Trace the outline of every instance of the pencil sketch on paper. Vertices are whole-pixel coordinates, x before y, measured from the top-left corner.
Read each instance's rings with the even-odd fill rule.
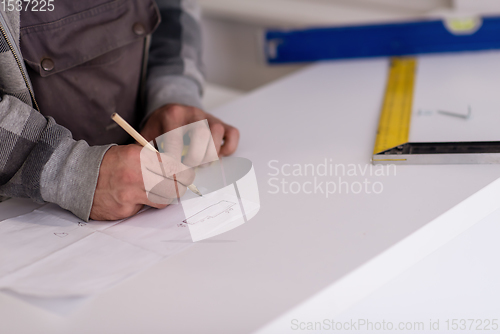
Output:
[[[233,207],[237,204],[229,201],[223,200],[206,208],[190,217],[186,219],[180,224],[178,224],[178,227],[186,227],[189,225],[194,225],[218,217],[223,214],[227,214],[233,211]]]
[[[77,222],[77,226],[73,229],[66,232],[70,232],[74,231],[80,227],[83,227],[87,225],[87,223],[81,222]],[[69,234],[65,232],[61,232],[59,233],[54,233],[55,236],[57,236],[61,238],[63,238],[69,235]]]

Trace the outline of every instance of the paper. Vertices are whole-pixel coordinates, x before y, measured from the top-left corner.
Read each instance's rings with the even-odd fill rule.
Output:
[[[250,217],[259,210],[260,206],[256,203],[243,199],[238,198],[235,186],[232,184],[220,190],[215,194],[209,194],[199,198],[182,201],[182,205],[186,219],[177,225],[182,228],[189,229],[193,242],[209,238],[228,231],[237,227],[246,222],[246,215],[247,213]]]
[[[176,225],[184,219],[180,205],[172,205],[163,210],[148,209],[129,219],[118,222],[95,222],[86,223],[79,221],[76,217],[54,205],[48,205],[25,215],[0,222],[0,288],[10,290],[17,293],[41,297],[88,296],[103,290],[143,270],[164,258],[182,251],[193,244],[188,231]],[[188,242],[179,243],[182,239]]]
[[[500,75],[500,51],[482,52],[419,56],[418,61],[410,136],[410,142],[447,142],[470,141],[500,141],[500,136],[497,127],[500,121],[500,93],[500,83],[498,79]]]
[[[17,217],[24,214],[29,213],[38,208],[44,204],[39,204],[35,203],[30,199],[9,199],[0,203],[0,222],[4,220],[12,218]]]
[[[83,239],[67,247],[62,251],[56,252],[0,280],[0,285],[18,293],[43,297],[81,296],[89,295],[109,287],[157,263],[162,257],[156,254],[113,238],[103,233],[96,232]]]
[[[152,209],[145,212],[141,213],[140,218],[129,219],[111,228],[105,229],[104,233],[114,238],[150,251],[165,257],[175,254],[184,250],[193,245],[189,231],[177,226],[184,218],[181,205],[173,205],[163,210],[156,210]]]
[[[5,289],[15,293],[39,297],[66,297],[89,296],[106,289],[123,280],[148,268],[161,260],[185,250],[198,241],[220,234],[238,226],[245,222],[240,202],[232,185],[226,188],[203,197],[187,201],[185,206],[179,204],[170,206],[162,210],[151,209],[146,210],[131,218],[117,222],[83,222],[70,213],[50,204],[25,215],[0,222],[0,289]],[[186,225],[186,221],[191,222],[184,213],[203,209],[224,201],[231,202],[231,207],[226,207],[215,218],[206,220],[207,226],[201,221]],[[260,209],[258,205],[244,201],[247,208],[253,208],[248,214],[253,214]]]
[[[37,210],[29,214],[19,217],[7,220],[0,223],[0,278],[44,258],[90,235],[93,231],[80,225],[76,222],[61,219],[57,217]]]

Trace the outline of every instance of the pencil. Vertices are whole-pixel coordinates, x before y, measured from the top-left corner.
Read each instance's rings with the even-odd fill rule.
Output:
[[[154,147],[127,122],[119,115],[116,112],[111,115],[112,120],[113,120],[123,129],[135,139],[138,143],[154,152],[159,153]],[[198,189],[194,184],[190,184],[192,185],[187,186],[192,192],[200,196],[202,196],[201,192]]]

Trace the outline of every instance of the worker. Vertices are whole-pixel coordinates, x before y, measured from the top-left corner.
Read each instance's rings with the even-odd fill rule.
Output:
[[[145,205],[163,209],[169,202],[151,201],[144,186],[140,157],[142,147],[130,142],[130,136],[109,118],[117,112],[149,141],[177,128],[206,119],[218,154],[222,156],[232,154],[238,146],[239,130],[203,111],[201,100],[203,83],[199,13],[196,2],[189,0],[41,0],[36,2],[9,1],[0,6],[0,196],[30,198],[37,202],[53,202],[84,220],[116,220],[134,215]],[[172,156],[165,163],[173,174],[179,171],[178,190],[184,191],[195,176],[178,157]]]

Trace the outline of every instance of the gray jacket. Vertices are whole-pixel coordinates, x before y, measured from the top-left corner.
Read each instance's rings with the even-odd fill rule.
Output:
[[[86,141],[74,139],[70,130],[39,112],[36,93],[46,88],[49,93],[52,86],[40,84],[37,76],[44,77],[46,69],[65,74],[71,65],[76,68],[87,65],[89,70],[97,60],[104,59],[128,42],[125,38],[113,48],[113,41],[107,44],[107,48],[94,48],[95,54],[78,59],[65,57],[57,63],[29,62],[37,57],[37,52],[45,47],[35,34],[48,29],[45,23],[31,26],[21,34],[20,23],[23,13],[16,11],[7,11],[0,5],[0,196],[32,198],[36,202],[53,202],[70,211],[83,220],[88,221],[102,158],[114,141],[109,141],[106,145],[92,146]],[[167,104],[181,104],[201,108],[200,96],[202,92],[203,80],[201,61],[201,43],[198,8],[193,0],[155,0],[151,7],[162,19],[151,38],[141,39],[152,43],[144,43],[148,56],[144,58],[143,85],[143,111],[136,125],[142,122],[156,109]],[[105,6],[124,7],[143,0],[79,0],[80,4],[93,1],[100,5],[65,18],[72,22],[78,15],[82,18],[93,17],[89,14],[103,12]],[[20,38],[30,46],[39,43],[38,51],[31,52],[30,48],[21,48]],[[58,110],[59,113],[70,114],[75,110]],[[55,6],[66,5],[56,0]],[[49,105],[43,93],[45,100],[41,105]],[[60,19],[50,24],[61,24]],[[21,49],[28,58],[22,58]],[[80,139],[85,136],[75,136]]]

